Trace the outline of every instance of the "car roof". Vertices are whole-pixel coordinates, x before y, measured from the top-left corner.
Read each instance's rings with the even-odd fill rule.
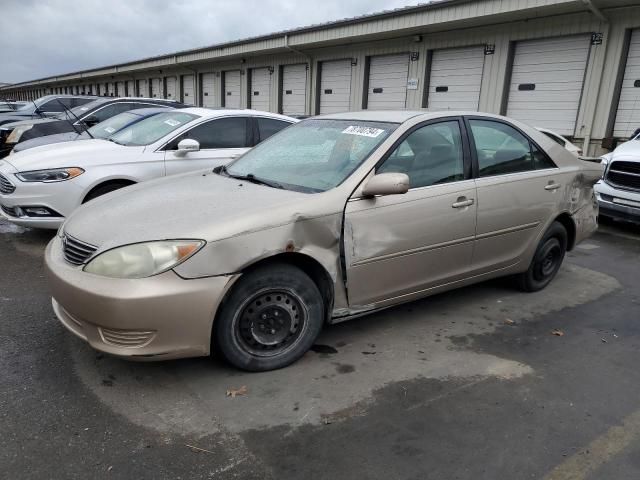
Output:
[[[418,117],[423,121],[444,117],[455,116],[481,116],[491,118],[511,120],[499,115],[473,111],[434,111],[386,110],[368,110],[364,111],[348,112],[323,115],[311,118],[324,119],[349,120],[360,121],[403,123],[409,120]]]
[[[226,109],[220,108],[220,109],[197,107],[180,108],[180,112],[189,113],[203,117],[208,117],[212,118],[230,116],[256,116],[267,117],[292,122],[296,122],[300,121],[292,117],[265,111],[261,111],[249,109]]]
[[[134,101],[143,101],[152,102],[181,105],[177,100],[156,98],[140,97],[95,97],[95,101],[103,103],[111,102]],[[90,96],[86,98],[91,98]]]
[[[150,107],[146,108],[142,108],[130,110],[122,113],[130,113],[141,116],[148,116],[153,115],[159,113],[170,112],[175,109],[164,107]]]

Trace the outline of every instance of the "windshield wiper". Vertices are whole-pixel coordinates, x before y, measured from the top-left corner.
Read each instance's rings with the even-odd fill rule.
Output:
[[[260,178],[251,173],[244,175],[238,175],[230,173],[226,167],[227,166],[222,166],[219,171],[229,177],[235,179],[248,181],[252,183],[259,184],[271,187],[271,188],[284,189],[282,185],[276,182],[271,181]]]
[[[118,145],[123,145],[123,144],[116,141],[112,138],[111,137],[107,137],[106,140],[107,140],[114,143]],[[94,138],[93,136],[92,138]]]

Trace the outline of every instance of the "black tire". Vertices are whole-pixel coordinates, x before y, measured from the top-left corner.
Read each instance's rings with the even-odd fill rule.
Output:
[[[220,353],[226,361],[237,368],[249,371],[264,371],[278,369],[289,365],[304,355],[314,343],[324,324],[324,308],[322,295],[310,277],[296,267],[284,264],[277,264],[256,269],[243,275],[223,303],[213,325],[213,348],[215,353]]]
[[[564,226],[555,220],[551,225],[541,240],[537,248],[531,263],[527,271],[517,276],[518,287],[522,290],[528,292],[533,292],[541,290],[547,286],[553,279],[557,273],[562,263],[566,253],[568,238],[567,232]]]
[[[125,187],[131,185],[131,183],[123,182],[114,182],[98,186],[91,190],[84,199],[82,203],[86,203],[89,201],[111,192]]]

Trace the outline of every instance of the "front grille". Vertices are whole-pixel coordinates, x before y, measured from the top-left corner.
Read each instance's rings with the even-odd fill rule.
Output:
[[[71,236],[64,234],[62,238],[63,246],[63,253],[66,260],[75,265],[80,265],[84,263],[94,254],[97,249],[97,247],[80,241]]]
[[[3,206],[5,205],[0,205],[0,207],[5,214],[12,217],[17,217],[19,216],[15,208],[11,207]]]
[[[16,187],[7,179],[4,175],[0,174],[0,192],[4,194],[10,194],[14,192]]]
[[[640,190],[640,163],[624,161],[615,161],[610,164],[606,174],[606,181],[611,184],[619,187],[634,190]]]
[[[115,346],[127,348],[139,348],[149,344],[155,335],[155,331],[145,331],[123,330],[110,329],[99,327],[100,334],[104,342]]]

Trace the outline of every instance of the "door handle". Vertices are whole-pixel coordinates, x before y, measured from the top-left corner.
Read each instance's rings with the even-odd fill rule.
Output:
[[[459,197],[456,202],[452,204],[452,208],[462,208],[470,206],[474,204],[474,199],[468,199],[465,197]]]
[[[561,188],[561,185],[557,183],[550,183],[543,188],[548,191],[553,191],[558,189]]]

